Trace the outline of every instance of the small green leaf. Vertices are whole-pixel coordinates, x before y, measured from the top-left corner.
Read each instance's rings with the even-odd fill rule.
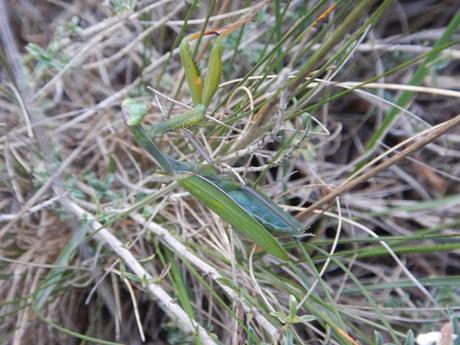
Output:
[[[382,345],[383,343],[383,338],[381,334],[379,332],[375,331],[374,332],[374,344],[377,345]]]
[[[412,330],[409,330],[406,335],[406,339],[405,340],[404,345],[413,345],[415,344],[414,333],[413,334]]]
[[[136,7],[137,0],[111,0],[111,4],[113,9],[116,14],[123,14],[132,10]]]
[[[289,300],[289,315],[290,319],[294,319],[296,317],[297,311],[297,302],[296,298],[292,295],[290,295]]]
[[[316,320],[317,318],[313,315],[302,315],[297,317],[297,322],[300,323],[309,323]]]
[[[295,345],[294,339],[294,335],[292,330],[288,329],[285,333],[284,336],[281,341],[281,345]]]

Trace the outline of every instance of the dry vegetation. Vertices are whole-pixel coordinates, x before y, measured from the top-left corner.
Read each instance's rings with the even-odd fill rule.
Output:
[[[1,0],[0,4],[1,59],[0,80],[0,342],[8,344],[146,343],[151,344],[215,343],[232,344],[280,343],[285,344],[413,344],[416,335],[445,328],[460,309],[460,126],[460,35],[460,3],[456,0],[372,1],[337,1],[337,7],[320,21],[313,21],[335,1],[170,1]],[[251,182],[309,227],[313,236],[279,239],[290,252],[289,263],[264,253],[176,185],[174,179],[166,176],[134,141],[119,115],[121,101],[128,96],[153,104],[146,122],[151,125],[183,112],[190,101],[176,48],[183,34],[229,23],[255,11],[255,20],[225,40],[223,83],[210,110],[219,123],[209,120],[190,130],[222,171],[237,173],[245,181]],[[203,162],[203,155],[179,132],[171,132],[156,141],[164,151],[184,162]],[[197,54],[200,67],[205,70],[209,42],[204,42]]]

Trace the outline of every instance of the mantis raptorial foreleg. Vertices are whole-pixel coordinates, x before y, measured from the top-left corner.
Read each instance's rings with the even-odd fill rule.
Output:
[[[237,29],[251,20],[252,16],[233,23],[223,28],[204,32],[203,38],[209,38],[213,40],[208,66],[204,81],[194,60],[191,53],[189,43],[200,37],[200,32],[192,34],[184,38],[180,44],[179,51],[181,62],[184,68],[186,80],[189,88],[194,108],[180,115],[175,116],[154,126],[148,133],[150,137],[157,137],[163,134],[177,129],[190,127],[198,124],[204,120],[206,116],[206,110],[217,90],[222,72],[222,39],[230,34]]]

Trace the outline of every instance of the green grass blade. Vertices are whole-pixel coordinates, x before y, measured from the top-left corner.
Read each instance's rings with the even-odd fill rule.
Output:
[[[78,332],[72,331],[58,324],[47,318],[39,311],[35,310],[36,314],[40,320],[56,330],[71,337],[78,339],[80,339],[85,342],[96,344],[109,345],[122,345],[122,343],[108,341],[84,335]]]
[[[42,287],[35,296],[33,303],[36,310],[42,309],[48,299],[62,279],[67,267],[74,256],[76,252],[77,247],[83,242],[90,227],[81,227],[73,236],[64,248],[55,263],[55,267],[50,270],[41,285]]]
[[[191,319],[195,319],[195,315],[190,298],[186,284],[179,269],[179,267],[176,258],[170,250],[165,249],[165,258],[170,265],[171,265],[171,269],[169,273],[174,287],[175,293],[178,299],[184,310]]]

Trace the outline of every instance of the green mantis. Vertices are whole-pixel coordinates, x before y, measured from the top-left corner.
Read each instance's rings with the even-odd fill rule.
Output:
[[[151,131],[146,131],[140,123],[148,111],[149,107],[135,100],[129,98],[124,100],[122,104],[122,111],[124,119],[139,145],[143,147],[160,166],[166,174],[177,177],[178,184],[188,191],[194,197],[214,212],[221,218],[270,253],[282,259],[288,258],[285,250],[272,234],[298,235],[304,232],[306,228],[302,224],[267,197],[248,186],[236,181],[232,176],[217,174],[213,169],[207,169],[204,165],[182,163],[163,153],[156,145],[152,137],[158,136],[173,129],[180,128],[202,121],[207,107],[218,86],[222,67],[221,57],[222,53],[221,36],[217,30],[205,34],[217,36],[212,49],[207,74],[202,88],[201,77],[189,51],[188,46],[189,40],[194,38],[193,34],[188,36],[180,46],[181,57],[194,106],[193,110],[157,125]],[[227,34],[235,29],[235,23],[222,32]],[[240,21],[236,23],[241,27]]]

